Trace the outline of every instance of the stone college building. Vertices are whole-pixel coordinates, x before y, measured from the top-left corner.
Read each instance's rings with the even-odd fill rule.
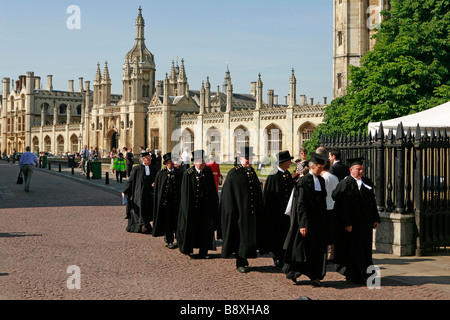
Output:
[[[104,153],[116,148],[128,147],[137,153],[140,146],[178,154],[187,149],[203,149],[222,163],[231,162],[242,146],[251,145],[256,155],[255,161],[261,161],[281,150],[290,150],[291,154],[298,156],[300,148],[322,121],[326,98],[321,103],[300,94],[297,100],[297,85],[294,69],[286,78],[286,83],[289,87],[289,95],[281,101],[271,88],[264,95],[263,76],[256,75],[248,93],[234,93],[231,73],[227,68],[222,86],[212,88],[208,77],[203,82],[199,90],[190,90],[184,60],[173,62],[170,70],[162,80],[156,80],[156,58],[145,45],[144,29],[145,25],[140,7],[135,23],[136,31],[134,47],[125,55],[123,67],[123,89],[121,95],[112,94],[108,62],[102,67],[98,64],[93,84],[79,77],[78,91],[74,91],[74,80],[69,80],[69,91],[53,90],[52,75],[46,76],[46,88],[42,90],[41,77],[27,71],[15,81],[9,78],[3,78],[0,100],[0,149],[2,153],[24,152],[26,146],[31,146],[33,152],[45,151],[57,154],[78,152],[82,146],[97,147]],[[366,9],[375,1],[334,0],[334,35],[333,92],[335,97],[344,94],[346,83],[346,67],[350,64],[357,64],[362,56],[369,48],[367,21],[369,15]]]

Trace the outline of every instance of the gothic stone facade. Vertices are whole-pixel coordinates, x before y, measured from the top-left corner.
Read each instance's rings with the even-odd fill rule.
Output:
[[[45,151],[57,154],[78,152],[83,145],[97,147],[106,153],[113,147],[121,148],[126,146],[136,151],[142,146],[167,152],[181,153],[187,147],[191,150],[203,148],[220,162],[232,162],[236,154],[243,145],[252,145],[258,161],[281,150],[289,150],[296,156],[304,141],[308,139],[317,125],[322,122],[326,98],[323,103],[308,101],[302,94],[297,105],[296,81],[293,69],[290,79],[289,96],[285,97],[284,103],[279,103],[278,98],[270,88],[267,92],[267,101],[263,102],[263,86],[261,75],[250,84],[252,92],[243,94],[233,92],[230,72],[227,68],[223,85],[213,92],[208,77],[199,90],[190,90],[183,59],[180,66],[173,62],[170,71],[161,82],[155,79],[156,67],[154,55],[146,48],[144,34],[144,20],[140,9],[135,23],[136,31],[135,44],[125,57],[123,68],[122,95],[111,95],[111,82],[107,61],[102,72],[98,63],[92,91],[89,82],[79,78],[79,90],[74,92],[73,80],[69,80],[69,91],[53,90],[52,75],[47,75],[47,86],[44,91],[41,87],[41,79],[32,72],[28,72],[17,81],[3,78],[3,89],[0,101],[0,149],[10,154],[15,150],[22,153],[26,146],[31,146],[34,152]]]

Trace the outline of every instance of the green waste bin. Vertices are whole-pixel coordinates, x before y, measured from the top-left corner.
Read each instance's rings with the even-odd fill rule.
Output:
[[[47,156],[43,155],[45,156],[42,156],[42,168],[46,168],[47,166]]]
[[[102,162],[100,161],[90,161],[92,177],[92,179],[101,179],[101,168]]]

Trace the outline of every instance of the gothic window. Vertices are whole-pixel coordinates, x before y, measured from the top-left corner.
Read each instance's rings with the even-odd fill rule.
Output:
[[[143,97],[149,97],[150,93],[150,86],[148,85],[143,85]]]
[[[244,147],[248,147],[250,144],[250,134],[248,130],[244,127],[240,126],[234,132],[234,142],[235,152],[236,154],[240,152],[240,150]]]
[[[220,131],[216,128],[212,127],[207,131],[206,135],[207,143],[207,147],[206,154],[212,156],[216,159],[221,159],[221,135]]]
[[[46,136],[44,140],[44,148],[46,152],[51,152],[51,140],[49,136]]]
[[[63,154],[64,152],[64,138],[60,135],[59,137],[58,135],[57,142],[57,153],[59,154]]]
[[[32,148],[33,152],[38,153],[39,151],[39,139],[36,137],[34,137],[32,141],[33,149]]]
[[[342,46],[343,44],[343,33],[342,31],[338,31],[337,36],[337,38],[338,46]]]
[[[267,134],[267,152],[268,156],[276,156],[277,153],[281,150],[282,150],[282,132],[280,128],[273,124],[266,128]]]
[[[61,104],[59,107],[59,114],[63,115],[66,114],[67,110],[67,105],[65,104]]]
[[[342,88],[342,75],[343,74],[339,73],[337,75],[337,88],[340,89]]]
[[[194,150],[194,135],[191,130],[187,129],[185,129],[182,134],[182,150],[184,150],[187,148],[189,148],[189,150]]]
[[[77,113],[77,115],[81,115],[81,105],[79,105],[76,107]]]

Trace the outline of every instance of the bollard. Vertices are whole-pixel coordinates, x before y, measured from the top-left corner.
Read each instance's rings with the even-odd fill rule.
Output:
[[[88,161],[86,171],[86,178],[89,179],[90,179],[90,166]]]
[[[51,170],[51,164],[52,163],[48,162],[48,169]]]
[[[107,171],[105,174],[105,184],[109,184],[109,174]]]
[[[59,162],[59,166],[58,171],[61,172],[61,164]]]
[[[73,176],[74,174],[74,167],[72,165],[71,172]]]

